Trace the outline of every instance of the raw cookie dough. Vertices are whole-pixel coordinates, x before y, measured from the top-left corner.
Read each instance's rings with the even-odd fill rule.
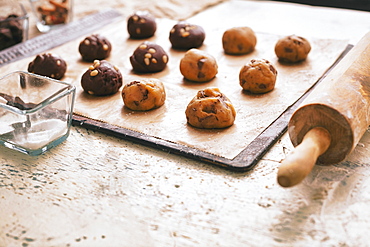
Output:
[[[203,82],[208,81],[214,78],[218,72],[218,66],[216,61],[214,57],[205,52],[198,49],[193,48],[186,52],[184,56],[180,62],[180,71],[183,76],[188,80],[198,82]]]
[[[274,89],[276,81],[277,75],[277,71],[273,65],[267,60],[263,59],[253,59],[247,64],[242,67],[239,74],[239,78],[240,84],[243,89],[252,93],[265,93],[270,91]]]
[[[89,67],[89,68],[83,75],[81,79],[81,85],[84,91],[92,95],[100,96],[109,95],[116,93],[123,84],[123,80],[122,75],[118,68],[114,66],[105,60],[99,61],[100,60],[95,60],[93,65]]]
[[[293,63],[302,61],[306,59],[311,49],[311,46],[308,40],[305,39],[305,38],[294,35],[290,35],[292,36],[287,36],[278,40],[275,46],[275,52],[280,61]]]
[[[83,60],[89,62],[91,62],[95,60],[102,60],[106,58],[110,55],[112,48],[112,46],[108,39],[98,34],[94,34],[92,35],[87,37],[82,41],[80,42],[79,47],[79,52],[81,55]]]
[[[193,126],[199,128],[204,128],[208,129],[213,128],[225,128],[233,125],[236,116],[236,112],[232,104],[228,98],[217,88],[206,88],[206,89],[198,91],[197,95],[190,101],[185,112],[188,123]]]
[[[169,39],[172,45],[172,48],[177,49],[181,49],[186,50],[192,48],[196,48],[200,47],[203,43],[205,39],[205,32],[203,28],[201,26],[192,24],[182,21],[173,26],[172,30],[171,28]]]
[[[252,29],[248,27],[234,27],[225,31],[222,38],[222,43],[224,51],[226,54],[235,55],[247,54],[253,51],[255,48],[257,41],[256,35]]]
[[[153,78],[146,78],[139,80],[133,81],[125,85],[122,90],[122,96],[125,106],[132,110],[145,111],[151,110],[157,108],[158,108],[164,104],[166,97],[165,89],[163,84],[160,80]]]
[[[157,27],[156,21],[154,16],[152,15],[147,11],[137,11],[132,15],[128,18],[127,25],[127,29],[131,39],[141,39],[148,38],[152,36],[153,36],[156,31]]]
[[[135,72],[144,73],[159,72],[163,70],[166,66],[168,62],[169,58],[167,54],[161,46],[152,42],[146,41],[137,47],[130,59],[131,64]]]
[[[64,76],[67,69],[67,63],[59,56],[55,54],[49,53],[43,53],[45,54],[41,54],[37,55],[33,61],[29,63],[28,68],[28,72],[44,76],[60,80]]]

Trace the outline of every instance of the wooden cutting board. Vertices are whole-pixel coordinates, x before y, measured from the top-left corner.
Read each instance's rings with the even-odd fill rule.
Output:
[[[296,106],[296,102],[302,98],[305,94],[321,77],[349,48],[346,41],[316,39],[312,37],[305,37],[311,42],[312,50],[306,62],[292,65],[280,64],[274,53],[274,45],[281,35],[264,33],[260,30],[256,30],[257,40],[256,50],[250,54],[241,56],[230,56],[223,53],[221,39],[223,33],[226,29],[244,24],[244,14],[238,10],[238,6],[230,4],[221,10],[216,8],[205,13],[200,13],[187,21],[203,26],[206,32],[206,39],[201,49],[213,55],[218,62],[219,72],[214,80],[206,83],[191,83],[184,81],[179,69],[179,62],[185,52],[172,50],[168,38],[170,29],[178,21],[167,19],[157,19],[158,29],[155,36],[148,40],[158,43],[168,52],[170,59],[167,67],[164,71],[154,74],[138,75],[133,72],[128,58],[142,41],[129,39],[126,29],[126,19],[122,17],[103,27],[99,26],[94,30],[89,30],[88,33],[98,33],[107,37],[113,45],[112,54],[107,60],[119,67],[126,83],[145,77],[154,77],[162,80],[166,86],[167,99],[163,107],[149,112],[133,112],[124,107],[120,93],[106,97],[95,97],[83,93],[80,83],[81,76],[91,64],[81,61],[78,51],[78,44],[87,34],[74,31],[74,39],[54,47],[44,46],[44,51],[55,52],[67,61],[68,69],[64,81],[73,83],[77,88],[74,124],[93,129],[150,146],[240,171],[251,169],[285,131],[290,116]],[[237,112],[235,124],[227,129],[208,130],[196,129],[187,125],[185,114],[186,106],[199,90],[206,87],[218,87],[233,103]],[[276,87],[272,92],[261,95],[248,94],[242,91],[238,79],[239,70],[244,64],[255,58],[263,58],[272,62],[279,72]],[[17,70],[25,70],[35,54],[27,53],[23,58],[0,67],[0,75]],[[38,42],[44,42],[54,38],[50,33]],[[94,27],[93,22],[89,22],[89,27]],[[228,18],[233,12],[233,19]],[[63,34],[62,28],[59,32]]]

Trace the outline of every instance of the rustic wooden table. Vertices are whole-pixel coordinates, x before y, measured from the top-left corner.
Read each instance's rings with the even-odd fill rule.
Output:
[[[72,127],[70,137],[59,146],[38,157],[30,157],[0,146],[0,246],[183,246],[368,246],[370,194],[370,161],[368,148],[370,144],[370,133],[366,132],[354,152],[345,162],[329,167],[316,166],[310,175],[298,186],[288,189],[281,188],[275,180],[279,163],[292,148],[287,135],[283,136],[256,166],[253,170],[243,173],[235,173],[227,170],[146,147],[79,127]],[[104,5],[116,8],[127,16],[137,9],[148,8],[158,16],[174,19],[186,19],[198,13],[205,16],[217,14],[221,11],[244,11],[249,21],[248,25],[261,32],[283,34],[296,33],[328,39],[348,39],[348,43],[355,44],[370,28],[370,12],[334,9],[265,1],[219,1],[215,0],[187,1],[133,1],[75,0],[75,19],[97,11]],[[31,38],[38,35],[31,18]]]

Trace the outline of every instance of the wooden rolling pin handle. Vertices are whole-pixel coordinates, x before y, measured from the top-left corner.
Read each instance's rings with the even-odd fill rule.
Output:
[[[306,133],[301,143],[283,160],[281,165],[279,168],[277,179],[279,184],[283,187],[290,187],[296,185],[302,181],[311,171],[313,167],[316,163],[318,157],[322,154],[329,148],[331,141],[331,137],[329,132],[325,128],[319,127],[315,127]]]

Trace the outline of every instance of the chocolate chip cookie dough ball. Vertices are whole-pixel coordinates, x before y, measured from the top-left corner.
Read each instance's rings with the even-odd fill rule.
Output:
[[[273,90],[275,86],[277,75],[277,71],[273,65],[267,60],[263,59],[253,59],[247,64],[242,67],[239,74],[239,78],[240,84],[243,89],[252,93],[258,93],[256,94],[265,93]]]
[[[181,49],[186,50],[192,48],[196,48],[200,47],[203,43],[205,39],[205,32],[203,28],[201,26],[187,23],[188,22],[179,22],[178,24],[174,25],[170,32],[170,34],[169,39],[172,45],[172,48],[177,49]]]
[[[184,56],[180,62],[180,71],[183,76],[188,80],[198,82],[203,82],[208,81],[214,78],[218,72],[218,66],[215,58],[209,54],[205,52],[198,49],[193,48],[186,52]]]
[[[128,18],[127,25],[127,29],[131,39],[141,39],[148,38],[154,35],[156,31],[157,27],[156,21],[154,16],[147,11],[137,11],[132,15]]]
[[[112,48],[112,46],[108,39],[98,34],[94,34],[85,38],[84,40],[80,42],[79,47],[79,52],[81,55],[83,60],[89,62],[91,62],[95,60],[102,60],[106,58],[110,55]]]
[[[248,27],[234,27],[225,31],[222,38],[222,43],[224,51],[227,54],[234,55],[238,55],[247,54],[253,51],[255,48],[257,41],[256,35],[252,29]]]
[[[236,112],[233,105],[227,97],[217,88],[206,88],[206,89],[198,91],[197,95],[190,101],[185,112],[188,124],[198,128],[204,128],[208,129],[213,128],[225,128],[233,125],[236,116]]]
[[[302,61],[306,59],[311,49],[311,46],[308,40],[305,39],[305,38],[294,35],[290,35],[282,38],[278,40],[275,46],[275,52],[280,61],[294,63]]]
[[[157,108],[158,108],[164,104],[166,97],[165,89],[163,84],[160,80],[152,78],[145,79],[129,82],[131,83],[126,84],[122,90],[122,96],[125,106],[132,110],[145,111],[151,110]]]
[[[166,66],[168,62],[169,58],[167,54],[162,47],[157,44],[147,41],[145,41],[136,49],[130,59],[131,64],[135,72],[144,73],[159,72],[163,70]]]
[[[100,60],[95,60],[93,65],[89,67],[89,68],[82,76],[81,81],[81,85],[84,91],[92,95],[101,96],[110,95],[116,93],[123,84],[123,80],[122,75],[118,68],[105,60],[99,61]]]
[[[29,63],[28,68],[28,72],[44,76],[60,80],[64,76],[67,69],[67,63],[60,56],[50,53],[43,53],[45,54],[41,54],[37,55],[33,61]]]

